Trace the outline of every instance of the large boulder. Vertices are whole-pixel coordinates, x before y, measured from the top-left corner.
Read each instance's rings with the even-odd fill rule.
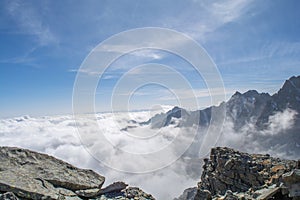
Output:
[[[291,197],[300,197],[300,169],[296,169],[292,171],[283,175],[283,179],[284,183],[288,188],[290,198]]]
[[[18,200],[20,199],[16,197],[14,193],[10,192],[7,192],[3,194],[0,194],[0,200]]]
[[[184,190],[183,194],[179,197],[174,199],[175,200],[194,200],[197,193],[197,189],[198,191],[197,187],[192,187],[194,188],[188,188]]]
[[[13,200],[24,199],[45,200],[49,199],[70,200],[92,199],[95,200],[110,200],[114,199],[127,200],[131,199],[154,200],[153,196],[144,192],[140,189],[135,187],[129,187],[125,182],[116,182],[104,188],[101,188],[105,179],[104,177],[91,170],[84,169],[80,169],[60,160],[48,155],[35,152],[29,150],[12,147],[0,147],[0,200]]]
[[[75,167],[67,163],[48,155],[35,152],[23,149],[11,147],[0,147],[0,160],[1,164],[0,169],[0,191],[5,192],[12,192],[21,197],[32,199],[57,199],[61,195],[73,197],[77,196],[75,193],[76,190],[99,188],[103,185],[105,178],[91,170],[81,169]]]

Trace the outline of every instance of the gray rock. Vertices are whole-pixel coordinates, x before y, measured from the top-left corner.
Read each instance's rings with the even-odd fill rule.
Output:
[[[272,199],[272,198],[275,194],[280,193],[281,195],[281,188],[279,187],[268,187],[270,188],[265,188],[255,192],[252,196],[257,199],[264,200]]]
[[[155,200],[153,196],[149,194],[146,193],[140,189],[136,187],[127,187],[127,188],[123,190],[118,192],[118,191],[106,193],[94,199],[99,200],[112,200],[116,199],[121,200]]]
[[[286,160],[270,157],[270,155],[254,154],[243,153],[226,147],[217,147],[212,149],[211,150],[210,159],[205,158],[204,163],[203,170],[200,181],[197,188],[193,188],[193,191],[197,190],[197,194],[191,199],[198,200],[212,199],[235,200],[240,199],[251,200],[258,199],[265,200],[269,199],[282,200],[289,200],[291,196],[294,199],[299,197],[300,192],[300,169],[296,169],[299,165],[298,161],[290,160]],[[183,194],[181,199],[187,199],[185,194],[187,194],[186,190]]]
[[[225,200],[238,200],[238,196],[234,195],[231,190],[230,190],[226,191],[226,193],[224,199]]]
[[[154,200],[153,196],[144,192],[140,189],[135,187],[127,187],[128,185],[123,182],[116,182],[104,188],[101,188],[104,182],[104,177],[90,170],[80,169],[60,160],[48,155],[39,153],[24,149],[9,147],[0,147],[0,200],[11,200],[24,199],[45,200],[49,199],[62,200],[80,200],[84,199],[103,200],[110,200],[114,199],[127,200],[131,199]]]
[[[206,190],[203,190],[199,189],[198,188],[197,193],[194,199],[197,200],[211,200],[212,198],[210,191]]]
[[[125,189],[121,192],[124,192],[124,197],[125,195],[126,199],[131,199],[140,200],[138,199],[145,200],[155,200],[155,198],[151,195],[146,193],[140,189],[136,187],[129,187]]]
[[[22,198],[35,199],[58,199],[63,193],[63,196],[76,197],[77,195],[72,191],[84,189],[100,188],[104,182],[105,178],[91,170],[80,169],[60,160],[48,155],[35,152],[23,149],[11,147],[0,147],[0,159],[1,163],[0,176],[0,191],[11,192]]]
[[[101,189],[97,188],[92,188],[94,189],[79,190],[75,191],[75,192],[79,197],[86,198],[90,198],[99,196],[100,192]]]
[[[1,195],[0,193],[0,200],[20,200],[14,195],[15,194],[11,192],[7,192]]]
[[[102,194],[110,193],[115,192],[122,192],[120,191],[124,189],[129,185],[123,182],[115,182],[102,189],[96,189],[80,190],[76,191],[76,194],[81,197],[88,198],[93,198],[101,195]]]
[[[300,197],[300,169],[296,169],[292,171],[283,175],[283,179],[284,183],[288,188],[290,198],[291,197]]]
[[[201,178],[201,182],[199,184],[199,188],[209,190],[214,195],[219,194],[224,195],[227,190],[230,190],[234,192],[245,192],[251,188],[256,190],[265,185],[279,184],[282,178],[283,173],[287,172],[295,168],[298,162],[294,161],[284,160],[270,157],[269,155],[253,154],[242,153],[232,149],[224,147],[216,147],[211,150],[210,159],[205,161]]]
[[[189,188],[185,190],[184,191],[182,195],[177,198],[173,199],[176,200],[194,200],[198,190],[197,187],[192,187],[194,188]]]
[[[124,189],[129,185],[123,182],[114,182],[113,184],[109,185],[106,187],[100,190],[100,194],[110,193],[111,192],[119,192]]]

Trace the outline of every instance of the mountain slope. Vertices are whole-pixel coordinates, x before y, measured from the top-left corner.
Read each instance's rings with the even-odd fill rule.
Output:
[[[204,127],[210,124],[212,117],[212,110],[216,113],[221,113],[225,105],[226,119],[233,122],[235,130],[239,130],[248,123],[254,123],[258,129],[263,129],[268,122],[270,117],[277,112],[282,112],[287,108],[300,112],[300,76],[294,76],[287,80],[286,81],[280,90],[272,96],[267,93],[259,93],[255,90],[250,90],[242,94],[237,92],[225,103],[223,103],[218,106],[213,106],[202,110],[192,111],[190,112],[182,108],[176,107],[166,113],[162,113],[154,116],[146,122],[139,123],[140,125],[151,124],[151,128],[160,128],[174,123],[173,119],[181,119],[178,126],[191,126],[195,124]]]
[[[274,156],[290,158],[297,158],[300,152],[300,76],[294,77],[287,79],[279,91],[273,95],[266,93],[259,93],[253,89],[243,93],[236,92],[227,102],[222,103],[218,106],[212,106],[205,109],[193,111],[188,111],[182,108],[176,107],[167,112],[156,115],[146,122],[139,123],[140,126],[147,125],[154,129],[158,129],[164,127],[194,128],[193,131],[198,131],[192,142],[191,147],[186,151],[184,155],[190,158],[195,158],[201,154],[207,154],[210,148],[218,145],[232,147],[246,152],[253,148],[259,153],[268,153]]]

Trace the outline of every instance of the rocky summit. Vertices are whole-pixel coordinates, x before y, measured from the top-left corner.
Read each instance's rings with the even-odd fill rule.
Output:
[[[197,187],[187,189],[177,200],[189,199],[190,200],[207,200],[211,199],[226,200],[233,200],[244,199],[246,200],[259,199],[263,200],[272,199],[282,200],[287,199],[300,199],[300,178],[299,161],[286,160],[270,157],[270,155],[252,154],[244,153],[225,147],[216,147],[211,150],[210,158],[204,159],[203,173]]]
[[[93,199],[105,200],[108,199],[142,199],[146,200],[154,199],[151,195],[147,194],[140,189],[135,187],[128,187],[128,185],[122,182],[116,182],[104,188],[102,188],[105,178],[92,170],[80,169],[60,160],[48,155],[39,153],[24,149],[12,147],[0,147],[0,200],[34,199],[36,200],[43,199],[64,199],[68,200]]]

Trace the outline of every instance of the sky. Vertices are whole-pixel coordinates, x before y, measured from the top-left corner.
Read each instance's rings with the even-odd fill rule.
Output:
[[[84,60],[97,45],[116,34],[136,28],[153,27],[168,28],[184,34],[198,42],[205,50],[217,67],[223,80],[227,98],[237,90],[243,92],[252,89],[273,94],[279,89],[285,80],[294,75],[299,75],[300,36],[300,2],[296,0],[280,0],[253,1],[249,0],[223,1],[183,1],[147,1],[130,0],[118,1],[8,1],[2,0],[0,6],[0,118],[28,115],[41,116],[72,113],[72,104],[73,88],[76,77]],[[171,67],[188,80],[199,102],[199,107],[210,106],[211,100],[203,77],[195,72],[190,64],[181,58],[169,52],[155,49],[143,49],[123,56],[113,62],[102,77],[100,84],[95,93],[96,111],[111,111],[111,94],[122,75],[139,65],[157,63]],[[153,83],[137,89],[128,101],[128,107],[133,110],[147,108],[162,104],[171,105],[177,105],[176,95],[189,98],[185,90],[181,89],[175,84],[172,90]],[[161,79],[168,79],[168,74],[150,67]],[[210,95],[219,95],[217,90]],[[92,72],[86,75],[95,76]],[[141,77],[137,75],[132,79]]]

